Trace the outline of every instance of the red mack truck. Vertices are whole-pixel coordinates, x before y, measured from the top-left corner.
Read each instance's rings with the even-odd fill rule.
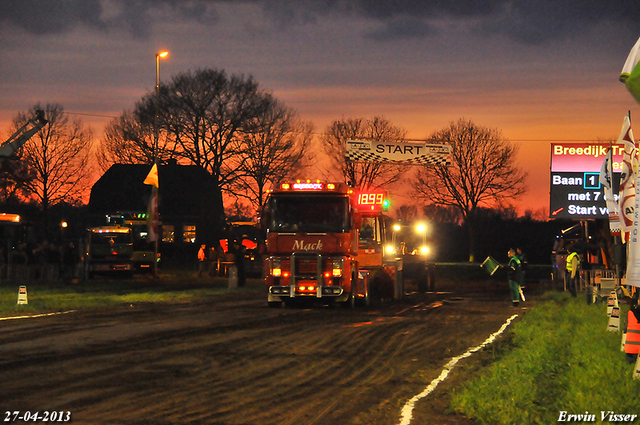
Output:
[[[279,306],[283,303],[290,304],[300,300],[355,304],[356,299],[360,299],[368,303],[372,295],[368,276],[373,268],[383,269],[382,260],[382,250],[384,241],[381,221],[377,220],[378,232],[372,229],[379,242],[380,248],[367,248],[379,261],[375,260],[371,255],[359,252],[361,226],[363,225],[363,214],[358,207],[358,196],[353,189],[342,183],[329,183],[317,181],[298,181],[290,183],[282,183],[274,190],[269,193],[261,219],[261,224],[266,235],[266,256],[264,266],[265,281],[269,306]],[[394,284],[390,277],[384,282]],[[367,238],[370,247],[373,238]],[[366,268],[360,266],[360,260]]]

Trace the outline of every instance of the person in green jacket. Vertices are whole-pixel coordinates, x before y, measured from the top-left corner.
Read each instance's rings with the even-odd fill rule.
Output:
[[[521,299],[520,284],[522,281],[522,270],[520,261],[516,255],[516,251],[514,249],[510,249],[508,252],[509,261],[507,267],[507,272],[510,291],[513,306],[518,307]]]

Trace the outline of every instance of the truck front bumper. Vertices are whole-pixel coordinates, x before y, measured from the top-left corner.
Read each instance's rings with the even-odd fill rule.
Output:
[[[89,271],[94,272],[101,272],[122,271],[132,271],[134,266],[130,263],[97,263],[89,265]]]
[[[316,287],[303,285],[299,286],[281,286],[276,285],[269,287],[268,296],[268,302],[284,301],[295,298],[306,299],[330,299],[334,301],[343,302],[349,299],[349,293],[344,291],[343,287],[333,286],[328,286]]]

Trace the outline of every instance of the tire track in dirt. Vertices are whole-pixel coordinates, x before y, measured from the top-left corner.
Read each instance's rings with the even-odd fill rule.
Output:
[[[79,315],[74,319],[42,319],[41,326],[0,327],[7,335],[0,334],[0,366],[6,371],[7,385],[0,388],[0,400],[7,401],[10,409],[51,410],[72,410],[75,423],[141,424],[145,423],[276,424],[394,423],[389,419],[397,420],[396,406],[405,394],[414,394],[423,377],[432,374],[448,353],[472,339],[494,320],[480,316],[488,307],[461,306],[457,303],[432,304],[400,302],[374,309],[272,309],[250,303],[206,304],[188,306],[126,310]],[[475,317],[462,327],[459,322],[467,317]],[[20,344],[25,335],[33,341]]]

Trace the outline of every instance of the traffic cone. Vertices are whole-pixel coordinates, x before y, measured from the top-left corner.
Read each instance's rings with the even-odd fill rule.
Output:
[[[620,330],[620,310],[618,306],[612,308],[612,312],[609,321],[607,330],[610,331],[616,332]]]
[[[640,379],[640,355],[638,355],[635,366],[633,374],[633,379]]]
[[[611,316],[612,312],[613,307],[619,307],[617,297],[616,291],[611,291],[608,298],[607,305],[607,316]]]
[[[24,305],[28,304],[27,294],[27,290],[26,286],[20,286],[19,289],[17,304],[19,305],[23,304]]]

